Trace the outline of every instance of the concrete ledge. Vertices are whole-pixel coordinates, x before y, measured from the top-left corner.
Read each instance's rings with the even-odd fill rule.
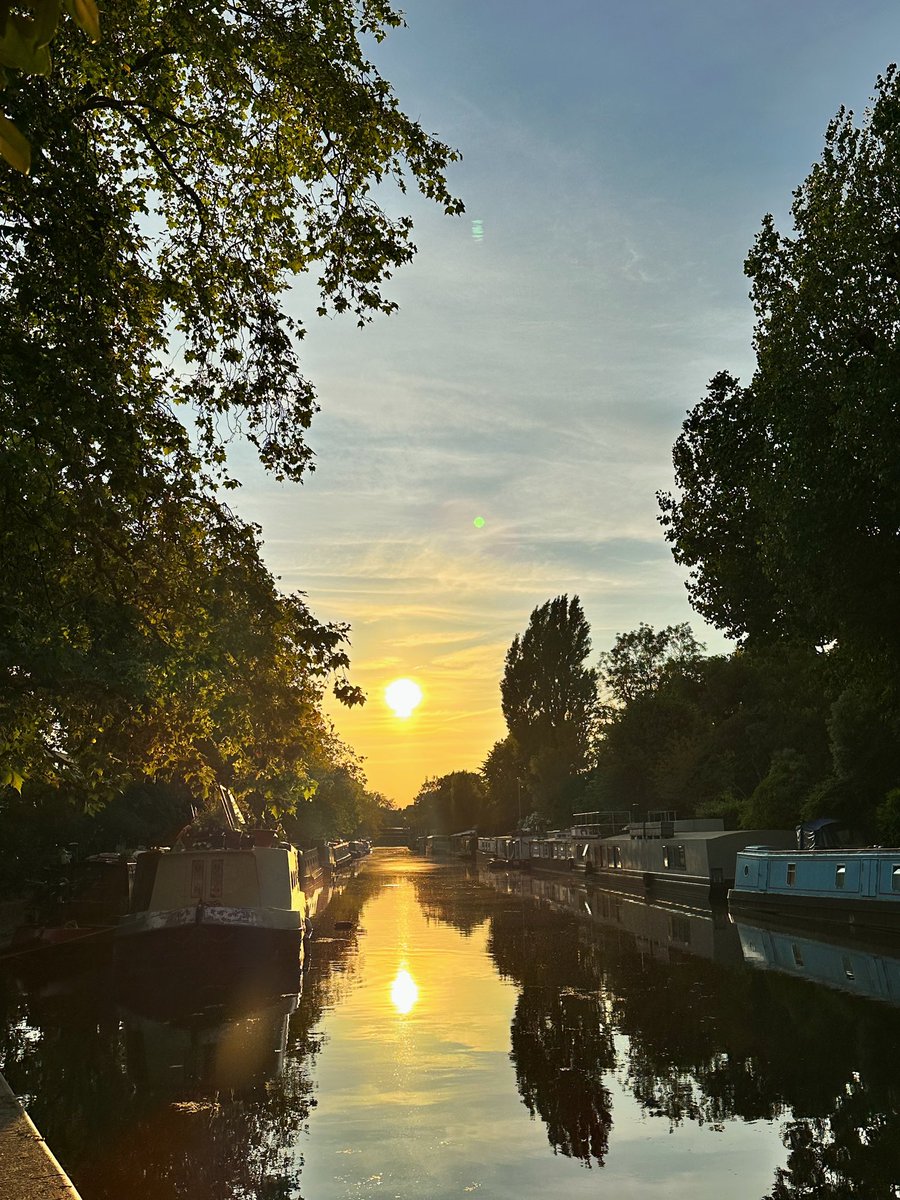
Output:
[[[0,1076],[0,1194],[4,1200],[80,1200],[77,1191],[1,1074]]]

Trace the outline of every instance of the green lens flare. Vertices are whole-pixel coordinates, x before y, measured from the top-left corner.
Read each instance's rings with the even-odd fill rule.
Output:
[[[481,516],[478,516],[474,519],[473,524],[476,528],[480,528],[484,527],[485,523],[485,518]]]

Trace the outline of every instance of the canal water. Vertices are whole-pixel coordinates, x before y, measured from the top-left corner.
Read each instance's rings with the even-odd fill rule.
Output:
[[[0,1067],[86,1200],[303,1200],[586,1197],[742,1200],[861,1197],[890,1200],[900,1194],[900,952],[732,924],[724,911],[659,906],[557,877],[539,878],[419,859],[402,850],[380,850],[334,893],[314,895],[315,921],[304,970],[277,995],[214,983],[187,992],[161,962],[157,985],[136,995],[104,965],[68,978],[0,978]]]

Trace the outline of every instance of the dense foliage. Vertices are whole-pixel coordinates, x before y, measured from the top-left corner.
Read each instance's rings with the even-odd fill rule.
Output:
[[[464,831],[485,823],[485,795],[482,781],[477,773],[466,771],[456,771],[440,777],[425,779],[413,803],[405,812],[406,821],[413,834],[447,833]]]
[[[284,596],[261,558],[259,532],[228,510],[221,490],[238,486],[225,463],[229,440],[242,433],[277,479],[297,480],[313,466],[306,434],[317,402],[297,356],[304,326],[285,309],[285,292],[299,273],[315,273],[319,313],[351,311],[360,322],[394,307],[382,285],[413,253],[410,218],[391,216],[374,197],[390,181],[405,189],[407,178],[450,213],[462,210],[446,189],[443,170],[456,155],[405,115],[363,49],[403,21],[383,0],[228,3],[133,5],[112,0],[103,10],[103,38],[96,46],[75,32],[57,42],[50,76],[11,75],[5,109],[32,144],[31,175],[5,168],[0,213],[0,675],[0,783],[35,799],[44,787],[60,787],[79,807],[96,806],[142,778],[187,782],[198,797],[216,780],[228,783],[253,811],[290,811],[342,757],[319,705],[329,681],[348,704],[363,698],[347,680],[346,627],[318,623],[301,595]]]
[[[767,215],[746,263],[756,317],[757,368],[748,387],[723,372],[711,382],[707,396],[689,415],[673,452],[680,495],[662,497],[663,523],[677,559],[691,568],[691,600],[706,618],[735,637],[794,638],[819,647],[837,641],[867,668],[881,658],[895,675],[900,658],[900,478],[895,450],[900,438],[900,236],[897,224],[900,188],[900,76],[893,66],[878,82],[874,101],[861,126],[843,108],[828,127],[823,155],[793,197],[794,234],[781,235]]]
[[[877,82],[874,100],[861,125],[843,108],[828,127],[822,157],[793,196],[794,234],[782,235],[767,215],[746,264],[756,316],[756,371],[747,387],[724,371],[712,379],[705,399],[689,414],[673,452],[679,494],[661,496],[662,521],[677,560],[690,568],[690,596],[699,613],[749,647],[770,648],[773,669],[782,645],[789,656],[831,647],[823,690],[832,760],[827,772],[816,769],[822,738],[791,742],[772,766],[765,810],[785,813],[816,802],[895,843],[900,836],[900,479],[895,447],[900,439],[900,235],[900,73],[892,66]],[[784,710],[790,697],[772,694],[773,711]]]

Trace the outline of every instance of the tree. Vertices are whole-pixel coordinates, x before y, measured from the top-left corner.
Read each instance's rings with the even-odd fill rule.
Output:
[[[520,748],[531,782],[531,790],[540,807],[548,814],[565,816],[557,812],[567,779],[584,771],[589,763],[596,716],[596,672],[584,665],[591,651],[590,629],[577,596],[562,595],[533,610],[525,633],[515,637],[507,653],[501,685],[502,710],[510,733]]]
[[[487,796],[489,832],[507,832],[517,827],[528,810],[528,796],[524,789],[522,756],[519,747],[509,734],[505,739],[496,742],[482,764],[480,772]]]
[[[296,802],[328,747],[328,730],[318,706],[325,680],[336,669],[338,695],[351,702],[362,698],[344,679],[346,628],[315,622],[302,596],[282,597],[260,556],[259,531],[239,521],[222,503],[220,487],[236,487],[225,462],[228,442],[242,431],[277,478],[297,480],[313,465],[306,435],[317,401],[297,357],[304,326],[286,313],[283,295],[295,274],[317,270],[320,313],[352,311],[360,322],[394,308],[382,285],[413,253],[410,218],[389,216],[372,197],[375,186],[409,179],[450,213],[463,207],[448,193],[443,170],[457,155],[401,112],[391,91],[362,50],[403,21],[383,0],[341,0],[328,4],[217,0],[200,7],[177,0],[151,8],[114,1],[104,7],[104,38],[96,47],[78,35],[59,39],[53,75],[10,78],[4,107],[33,145],[32,175],[5,170],[0,227],[0,555],[5,566],[0,582],[0,780],[20,788],[25,778],[65,782],[84,798],[147,772],[208,782],[229,775],[255,808]]]
[[[382,283],[413,256],[410,218],[391,219],[372,197],[373,188],[389,179],[405,190],[407,171],[424,194],[455,214],[463,206],[448,193],[443,170],[457,155],[401,112],[390,88],[362,51],[364,38],[379,40],[403,21],[384,0],[343,0],[330,4],[216,0],[200,8],[175,0],[158,10],[114,1],[104,8],[104,40],[94,47],[75,37],[62,40],[52,77],[22,81],[8,92],[11,113],[29,133],[36,152],[31,178],[7,172],[2,249],[9,336],[31,357],[30,370],[79,348],[82,380],[119,374],[119,408],[169,411],[173,402],[192,404],[204,458],[221,467],[226,439],[240,426],[278,477],[298,478],[311,462],[304,435],[316,406],[312,387],[300,374],[296,344],[304,328],[287,316],[281,298],[293,275],[319,269],[320,313],[353,311],[360,322],[397,306],[382,295]],[[170,358],[172,337],[180,362],[167,369],[159,356]],[[138,361],[148,376],[136,390]]]
[[[877,81],[875,99],[861,126],[842,108],[827,129],[823,154],[793,198],[794,235],[782,236],[767,215],[746,264],[756,316],[757,369],[747,388],[725,372],[713,378],[706,399],[690,413],[673,452],[679,496],[661,496],[662,521],[677,560],[691,568],[689,588],[694,605],[708,619],[735,637],[794,638],[819,647],[837,640],[863,664],[886,663],[886,677],[896,676],[900,655],[900,480],[894,451],[900,437],[900,375],[897,370],[900,341],[900,243],[896,215],[900,201],[900,77],[894,66]]]
[[[438,833],[445,834],[464,831],[480,825],[485,811],[485,797],[481,778],[476,773],[468,771],[455,771],[440,777],[425,779],[408,812],[409,825],[422,834]]]
[[[698,663],[704,647],[695,639],[688,623],[665,627],[657,633],[652,627],[642,622],[637,630],[618,635],[612,649],[601,654],[599,662],[599,679],[614,702],[623,705],[657,690],[667,676],[675,672],[685,676]]]

